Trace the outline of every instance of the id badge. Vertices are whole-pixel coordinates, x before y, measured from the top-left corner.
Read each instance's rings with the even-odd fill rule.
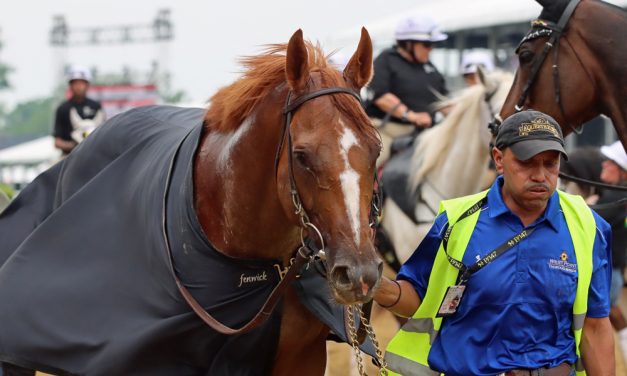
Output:
[[[466,287],[465,285],[456,285],[448,287],[448,288],[438,311],[436,317],[445,317],[450,316],[456,313],[465,291]]]

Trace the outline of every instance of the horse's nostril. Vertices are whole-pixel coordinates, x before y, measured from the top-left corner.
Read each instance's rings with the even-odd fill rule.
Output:
[[[349,275],[348,267],[346,266],[335,266],[332,271],[331,276],[333,281],[339,286],[349,286],[351,285],[351,281]]]

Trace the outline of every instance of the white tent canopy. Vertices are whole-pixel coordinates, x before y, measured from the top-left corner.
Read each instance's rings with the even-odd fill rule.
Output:
[[[32,165],[50,161],[56,161],[60,156],[60,151],[54,147],[54,138],[51,136],[46,136],[40,138],[0,150],[0,165]]]
[[[375,44],[380,46],[384,43],[390,43],[393,39],[394,30],[398,22],[403,18],[413,14],[420,14],[429,15],[438,21],[442,30],[446,32],[530,21],[538,17],[542,9],[538,3],[532,0],[505,0],[501,1],[487,0],[425,0],[417,2],[420,4],[416,8],[401,12],[397,15],[365,24]],[[361,25],[356,25],[348,29],[330,36],[326,41],[329,47],[340,48],[356,45],[359,39]],[[627,0],[608,0],[607,2],[623,7],[627,6]]]
[[[59,160],[61,154],[59,150],[54,147],[54,138],[51,136],[47,136],[0,150],[0,183],[8,184],[19,190],[22,187],[30,182],[39,174]]]

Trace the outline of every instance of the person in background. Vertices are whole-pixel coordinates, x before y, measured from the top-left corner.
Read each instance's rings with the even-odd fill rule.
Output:
[[[53,133],[55,140],[55,147],[61,150],[64,156],[68,154],[90,133],[106,119],[100,103],[87,97],[87,92],[91,79],[91,73],[89,69],[83,66],[74,65],[70,67],[67,75],[68,83],[71,93],[71,97],[59,105],[56,111]]]
[[[491,53],[481,50],[475,50],[469,52],[463,56],[460,71],[468,87],[479,83],[479,78],[477,74],[478,68],[479,66],[486,74],[494,71],[495,66],[493,56]]]
[[[624,270],[626,263],[627,241],[626,214],[627,216],[627,205],[612,205],[619,200],[627,197],[626,192],[606,189],[600,194],[594,203],[594,197],[588,203],[608,204],[608,208],[600,208],[596,210],[612,227],[612,279],[610,293],[611,308],[610,313],[610,320],[617,333],[625,361],[627,361],[627,321],[618,303],[624,284]],[[600,178],[602,182],[614,185],[627,186],[627,155],[623,146],[619,140],[610,145],[602,146],[600,150],[602,155],[606,158],[602,163]]]
[[[366,109],[367,114],[373,119],[373,123],[378,127],[382,138],[383,149],[376,166],[383,164],[390,157],[390,145],[395,138],[412,134],[432,126],[435,112],[433,105],[448,94],[444,78],[430,60],[430,55],[436,43],[444,41],[448,38],[447,34],[441,32],[438,25],[432,18],[424,16],[404,18],[397,26],[394,34],[396,42],[394,46],[381,52],[374,62],[374,75],[369,87],[369,99]]]

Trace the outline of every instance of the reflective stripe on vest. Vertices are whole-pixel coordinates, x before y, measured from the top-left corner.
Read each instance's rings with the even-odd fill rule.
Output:
[[[427,360],[431,346],[438,334],[442,321],[436,314],[447,288],[455,284],[460,272],[449,263],[440,244],[430,275],[427,291],[421,304],[413,316],[399,331],[387,346],[385,357],[391,375],[418,376],[431,376],[439,374],[429,368]],[[588,293],[592,272],[592,252],[596,231],[596,225],[592,213],[581,197],[571,195],[558,191],[560,204],[571,236],[577,261],[578,275],[577,291],[573,308],[573,329],[578,360],[575,366],[578,375],[585,375],[583,368],[579,349],[584,320],[587,310]],[[455,225],[455,230],[451,235],[448,248],[450,255],[458,260],[462,260],[481,211],[478,212]],[[440,213],[446,211],[450,226],[458,218],[471,206],[487,195],[487,190],[474,195],[443,201],[440,206]]]

